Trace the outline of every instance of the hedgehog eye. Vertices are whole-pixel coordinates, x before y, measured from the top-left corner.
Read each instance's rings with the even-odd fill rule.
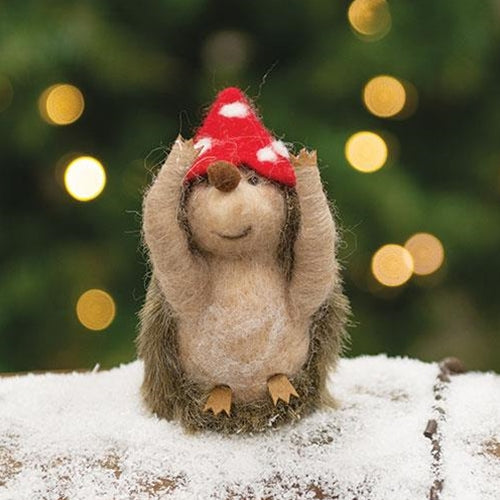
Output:
[[[254,186],[260,183],[260,179],[257,175],[253,174],[252,174],[248,177],[247,181],[249,184]]]
[[[204,175],[206,176],[198,176],[194,182],[195,185],[208,185],[208,176]]]

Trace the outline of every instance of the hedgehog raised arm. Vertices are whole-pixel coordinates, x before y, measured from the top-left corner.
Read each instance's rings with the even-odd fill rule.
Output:
[[[139,356],[143,359],[145,372],[142,390],[146,405],[160,417],[179,420],[188,430],[211,429],[227,432],[258,431],[299,418],[323,404],[333,402],[326,390],[326,372],[336,364],[344,339],[348,304],[343,294],[335,252],[336,229],[320,179],[315,152],[301,151],[297,157],[290,156],[284,143],[275,140],[263,126],[245,95],[237,88],[228,88],[220,93],[192,142],[178,138],[145,198],[143,227],[152,267],[152,275],[145,303],[140,315],[141,325],[137,343]]]
[[[208,283],[208,275],[205,268],[203,259],[190,249],[190,239],[186,233],[186,229],[179,220],[180,202],[180,196],[186,169],[197,157],[191,141],[184,143],[179,137],[174,144],[170,154],[146,197],[144,205],[144,234],[154,262],[154,274],[161,284],[164,293],[172,307],[180,313],[189,313],[193,308],[196,310],[203,295],[205,287]]]

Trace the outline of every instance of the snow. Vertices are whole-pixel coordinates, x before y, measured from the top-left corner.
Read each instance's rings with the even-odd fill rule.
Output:
[[[183,499],[230,498],[237,499],[356,498],[360,500],[425,499],[432,483],[430,441],[422,435],[434,403],[433,385],[439,370],[437,365],[404,358],[380,356],[342,360],[336,373],[330,377],[330,388],[340,402],[339,410],[322,410],[295,424],[262,434],[226,437],[212,433],[186,434],[177,423],[166,422],[150,415],[142,406],[140,391],[143,369],[141,362],[137,361],[109,371],[81,374],[50,374],[0,378],[0,500],[23,499],[144,499],[148,498]],[[488,373],[453,376],[444,403],[447,419],[443,430],[444,499],[500,499],[500,459],[483,451],[486,442],[500,438],[498,425],[500,377]]]
[[[222,116],[229,118],[245,118],[249,113],[249,107],[243,102],[237,101],[232,103],[226,104],[221,107],[218,113]]]
[[[445,406],[446,418],[443,429],[443,444],[444,448],[443,459],[444,474],[448,479],[443,490],[443,500],[451,500],[459,498],[466,500],[500,499],[500,376],[490,373],[471,373],[466,376],[455,377],[447,390]]]

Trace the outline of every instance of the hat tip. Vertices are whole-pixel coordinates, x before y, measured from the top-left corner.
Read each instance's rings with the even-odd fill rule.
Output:
[[[243,99],[247,99],[243,91],[237,87],[233,86],[234,87],[228,87],[220,91],[217,96],[216,101],[235,101]]]

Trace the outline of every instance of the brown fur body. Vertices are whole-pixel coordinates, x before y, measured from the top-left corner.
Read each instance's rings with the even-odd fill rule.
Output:
[[[149,193],[145,203],[145,237],[152,256],[153,272],[145,303],[140,315],[141,325],[138,341],[138,352],[145,364],[145,376],[142,390],[147,406],[160,417],[180,420],[187,429],[193,430],[205,428],[228,432],[261,431],[301,417],[323,404],[333,402],[326,390],[326,378],[329,369],[334,367],[343,344],[348,305],[342,291],[334,253],[322,255],[316,234],[324,227],[325,239],[334,228],[322,189],[320,193],[319,174],[313,173],[311,192],[307,192],[307,180],[316,167],[311,164],[312,156],[304,153],[295,160],[299,184],[297,189],[274,185],[281,194],[279,202],[285,214],[275,240],[268,234],[266,240],[274,249],[269,260],[264,253],[261,263],[258,255],[230,254],[228,276],[224,277],[224,262],[201,245],[193,233],[192,220],[196,219],[190,204],[193,186],[178,186],[178,192],[171,192],[171,198],[178,200],[175,212],[167,206],[163,214],[160,199]],[[266,324],[246,343],[244,336],[222,344],[205,368],[203,354],[208,347],[197,341],[196,333],[206,327],[207,310],[212,306],[224,304],[221,294],[232,274],[247,277],[230,285],[226,300],[226,314],[232,307],[231,297],[240,292],[244,299],[246,285],[250,279],[259,283],[248,284],[248,290],[260,290],[269,307],[284,308],[283,321],[278,348],[267,352],[269,356],[260,363],[261,372],[255,374],[255,382],[248,374],[236,373],[233,380],[224,379],[228,373],[209,368],[217,365],[217,356],[222,362],[235,351],[244,366],[250,360],[244,358],[249,349],[251,357],[260,356],[258,338],[262,336],[261,349],[270,340],[265,336]],[[230,416],[203,412],[203,406],[209,392],[215,384],[237,385],[234,380],[238,381]],[[266,390],[264,380],[275,373],[286,373],[300,396],[286,404],[280,401],[275,407]],[[179,142],[170,155],[166,166],[183,173],[195,154],[190,143]],[[303,226],[310,218],[303,205],[314,193],[319,207],[318,231]],[[178,228],[170,228],[168,249],[162,238],[148,238],[148,234],[158,233],[161,223],[155,212],[160,211],[163,219],[169,213],[175,219],[168,222]],[[168,272],[176,253],[179,276]],[[234,304],[236,325],[242,319],[237,300]],[[213,340],[223,343],[225,323],[220,330],[213,328],[220,338]],[[254,302],[248,309],[262,315],[259,302]],[[300,192],[300,169],[304,169],[305,185]],[[180,301],[176,288],[187,290]],[[250,267],[232,272],[245,261]],[[266,265],[270,268],[260,275],[256,270],[264,270]],[[272,293],[265,293],[265,286],[272,288]],[[326,253],[331,240],[325,241]],[[196,287],[189,295],[189,286]],[[161,193],[168,188],[166,181]],[[200,231],[194,223],[194,232]],[[164,262],[159,256],[167,255]]]
[[[277,263],[275,255],[271,261],[256,259],[236,259],[228,263],[226,259],[208,258],[211,287],[209,297],[200,304],[199,312],[185,318],[178,326],[179,357],[184,370],[191,379],[201,382],[208,387],[230,384],[234,400],[246,402],[266,397],[268,379],[277,373],[292,374],[297,373],[306,361],[309,345],[308,320],[301,317],[295,318],[289,313],[286,302],[286,281]],[[241,276],[245,277],[243,285]]]

